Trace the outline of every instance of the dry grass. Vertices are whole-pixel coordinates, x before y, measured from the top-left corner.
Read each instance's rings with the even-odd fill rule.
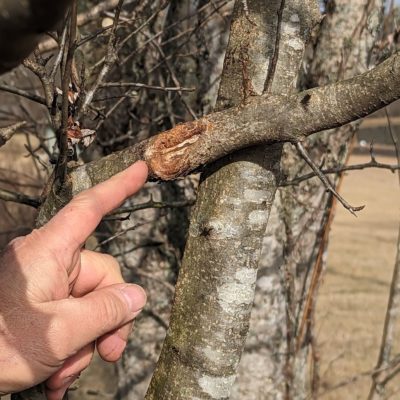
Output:
[[[373,369],[376,363],[389,291],[389,287],[395,258],[400,209],[398,180],[397,175],[388,171],[371,169],[353,172],[345,178],[341,192],[348,201],[355,205],[366,204],[366,208],[355,218],[339,206],[330,237],[327,272],[320,290],[317,311],[317,335],[321,360],[322,389],[336,384],[362,372]],[[321,397],[326,400],[349,399],[366,399],[371,379],[367,377]],[[353,155],[349,163],[368,162],[369,155]],[[393,157],[377,157],[384,162],[397,163]],[[400,398],[400,393],[387,397],[395,400]],[[399,389],[400,384],[397,378],[397,388],[395,382],[392,388]],[[395,350],[399,350],[400,340]]]

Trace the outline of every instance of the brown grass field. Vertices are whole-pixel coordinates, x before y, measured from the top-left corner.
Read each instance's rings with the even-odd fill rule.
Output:
[[[400,215],[399,188],[397,175],[385,170],[370,169],[348,173],[344,180],[341,191],[342,195],[353,205],[365,204],[366,208],[356,218],[339,206],[331,232],[326,272],[319,292],[316,321],[316,334],[320,359],[321,391],[374,368],[376,363],[388,298],[389,286],[395,259],[398,230]],[[371,377],[367,376],[318,398],[326,400],[346,400],[367,399]],[[389,399],[400,399],[400,374],[393,382],[387,394]],[[369,161],[369,155],[354,155],[349,160],[350,165]],[[378,155],[378,161],[396,164],[396,159],[392,157]],[[400,340],[397,340],[394,352],[398,354],[400,347]]]

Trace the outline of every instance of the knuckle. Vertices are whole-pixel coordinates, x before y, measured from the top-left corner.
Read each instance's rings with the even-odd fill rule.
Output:
[[[14,260],[17,256],[17,254],[21,251],[22,247],[26,244],[26,239],[25,235],[20,237],[15,238],[9,242],[1,252],[0,255],[6,259],[9,260]]]
[[[92,190],[90,189],[84,191],[77,195],[74,199],[70,204],[75,207],[84,210],[86,214],[91,212],[95,217],[102,209],[102,205],[94,194]]]
[[[76,196],[65,208],[65,212],[69,214],[78,214],[86,219],[94,217],[96,213],[96,209],[95,205],[91,196],[83,192]]]
[[[115,282],[119,283],[124,281],[122,277],[122,274],[120,265],[116,258],[108,254],[101,254],[101,258],[104,268],[108,275],[114,278]]]
[[[48,336],[48,342],[49,348],[53,357],[58,361],[63,361],[75,353],[79,349],[69,349],[69,339],[74,333],[73,328],[62,316],[53,318],[49,327]]]
[[[9,242],[5,248],[6,251],[16,251],[20,249],[27,241],[28,236],[20,236],[13,239]],[[33,233],[29,234],[32,235],[32,234]]]
[[[100,304],[96,312],[100,313],[99,318],[105,319],[105,334],[111,327],[111,329],[119,325],[125,321],[127,310],[126,306],[117,294],[111,291],[107,296],[102,296]]]

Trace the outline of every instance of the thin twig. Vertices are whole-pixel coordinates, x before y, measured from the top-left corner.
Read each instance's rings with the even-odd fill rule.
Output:
[[[152,40],[151,42],[165,62],[165,64],[170,74],[172,80],[174,84],[178,87],[180,87],[180,83],[172,67],[167,59],[166,55],[163,50],[155,40]],[[198,119],[196,114],[189,104],[188,103],[183,96],[183,95],[182,91],[178,91],[178,94],[182,103],[185,107],[194,120]],[[147,36],[148,38],[148,35],[144,35]]]
[[[54,63],[53,66],[52,71],[50,75],[50,81],[54,84],[55,77],[58,69],[62,60],[65,49],[68,29],[67,28],[68,24],[65,24],[62,34],[61,39],[59,46],[59,50]]]
[[[43,97],[14,87],[6,85],[7,84],[0,84],[0,91],[3,91],[23,97],[31,101],[38,103],[42,105],[47,106],[46,99]]]
[[[52,85],[49,78],[47,71],[45,67],[47,61],[42,58],[38,52],[34,52],[34,56],[35,60],[29,59],[25,59],[23,62],[24,67],[28,69],[38,77],[42,85],[44,92],[47,107],[50,111],[52,105],[53,99],[53,92]]]
[[[119,18],[123,4],[124,4],[124,0],[119,0],[118,5],[116,9],[112,28],[109,37],[107,49],[107,53],[105,58],[103,66],[97,77],[96,81],[90,90],[86,94],[81,106],[80,110],[79,115],[84,115],[87,109],[91,103],[98,88],[102,84],[110,69],[117,59],[118,58],[116,48],[116,35],[118,26]]]
[[[196,90],[195,88],[175,87],[166,87],[150,85],[145,84],[141,83],[127,82],[108,82],[100,85],[99,88],[122,87],[120,88],[130,87],[134,88],[138,88],[168,92],[192,92]]]
[[[299,153],[306,162],[325,186],[327,190],[331,192],[343,206],[345,208],[352,214],[355,216],[357,211],[361,211],[365,206],[352,207],[335,189],[327,178],[321,171],[317,165],[313,162],[308,153],[304,147],[300,142],[296,142],[295,146],[299,152]]]
[[[6,127],[0,128],[0,147],[1,147],[7,143],[13,136],[18,130],[26,125],[26,121],[22,121]]]
[[[195,200],[189,200],[169,202],[155,202],[151,196],[150,200],[144,203],[131,206],[127,207],[122,207],[109,214],[112,215],[116,215],[128,213],[132,213],[141,210],[154,208],[157,209],[172,208],[176,208],[189,207],[195,205]]]
[[[148,224],[154,221],[148,221],[146,222],[140,223],[129,227],[122,230],[118,232],[114,235],[99,243],[94,250],[98,250],[99,249],[103,246],[120,237],[131,231],[135,230],[140,227]]]
[[[37,208],[41,205],[41,201],[37,198],[33,197],[23,194],[15,192],[10,191],[5,189],[0,189],[0,200],[2,200],[8,202],[12,202],[27,205],[32,207]]]
[[[349,385],[356,382],[361,379],[365,377],[372,376],[372,375],[392,369],[397,368],[400,362],[400,355],[398,354],[391,360],[389,364],[384,367],[380,368],[376,368],[366,371],[360,373],[356,375],[350,377],[332,386],[326,388],[323,392],[318,394],[319,399],[320,398],[336,390]]]
[[[124,95],[120,97],[116,103],[111,107],[98,123],[95,129],[97,132],[104,123],[118,108],[123,102],[129,98],[128,95],[128,94],[130,91],[131,90],[127,90],[124,94]]]
[[[166,330],[167,330],[169,325],[168,324],[158,312],[157,314],[154,310],[148,309],[144,309],[142,312],[143,315],[146,315],[152,318],[153,319]]]
[[[74,0],[71,6],[70,16],[69,40],[64,72],[63,70],[61,83],[62,89],[61,123],[61,125],[57,132],[57,140],[59,151],[59,155],[56,168],[55,177],[56,177],[55,182],[60,189],[65,181],[68,158],[68,138],[67,134],[69,117],[69,86],[71,81],[73,60],[76,47],[77,25],[77,0]]]
[[[400,170],[400,164],[389,164],[377,162],[375,159],[371,159],[368,163],[357,164],[345,166],[338,166],[321,170],[319,171],[325,175],[332,174],[338,174],[349,171],[360,170],[371,168],[385,169],[389,170],[394,173],[395,171]],[[281,182],[279,186],[284,187],[289,186],[293,186],[317,176],[316,172],[312,172],[288,181]]]
[[[118,0],[106,0],[96,6],[91,7],[89,11],[79,14],[77,20],[78,26],[82,26],[86,24],[99,17],[100,14],[108,10],[110,10],[116,7],[118,3]],[[57,43],[51,38],[39,44],[39,51],[43,53],[53,50],[57,47]],[[131,3],[135,0],[129,0],[127,4]]]

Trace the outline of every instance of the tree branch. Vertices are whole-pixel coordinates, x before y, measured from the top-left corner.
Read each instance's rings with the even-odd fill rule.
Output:
[[[149,176],[151,180],[173,180],[186,175],[205,165],[241,149],[266,143],[283,142],[295,143],[314,133],[341,126],[370,114],[400,98],[400,53],[396,53],[379,65],[365,73],[350,79],[286,96],[276,95],[250,96],[245,104],[211,114],[198,120],[179,125],[170,130],[147,139],[121,151],[71,170],[69,184],[64,190],[72,196],[87,188],[104,181],[140,159],[146,161],[149,167]],[[38,222],[46,220],[57,211],[54,202],[60,207],[63,203],[59,196],[51,196],[41,209]]]
[[[400,170],[400,164],[391,164],[381,163],[373,159],[366,163],[343,166],[339,166],[320,170],[324,175],[333,174],[339,174],[345,172],[365,169],[370,168],[386,169],[391,171],[393,173],[398,170]],[[297,185],[305,181],[316,177],[316,172],[311,172],[301,176],[288,181],[281,182],[279,186],[284,187]]]
[[[42,105],[47,106],[46,100],[44,97],[31,93],[25,91],[5,84],[0,84],[0,91],[3,91],[23,97],[29,100],[33,101]]]
[[[399,228],[397,246],[397,250],[390,288],[388,304],[387,306],[379,354],[377,363],[376,370],[387,367],[391,364],[391,361],[398,324],[400,307],[400,225]],[[397,368],[389,373],[383,373],[377,372],[372,375],[372,381],[370,391],[368,396],[368,400],[382,400],[385,396],[385,386],[392,378],[400,372],[399,368]],[[386,108],[385,110],[388,127],[396,153],[397,163],[400,164],[400,148],[397,137],[393,130],[390,117]],[[398,177],[400,185],[400,170],[398,170]]]
[[[100,85],[99,84],[99,88],[109,88],[111,87],[124,88],[128,87],[142,89],[146,89],[167,92],[191,92],[195,91],[195,88],[173,87],[166,87],[150,85],[145,84],[141,83],[129,82],[108,82]]]
[[[9,191],[5,189],[0,189],[0,200],[2,200],[8,202],[12,202],[27,205],[36,208],[38,208],[41,204],[40,200],[36,198],[31,197],[24,194]]]
[[[125,213],[131,214],[131,213],[146,209],[155,208],[153,209],[176,208],[189,207],[195,205],[195,200],[176,201],[168,202],[162,202],[154,201],[152,196],[149,201],[141,204],[135,204],[132,206],[125,207],[121,207],[110,213],[109,215],[114,215],[127,214]]]
[[[360,211],[366,207],[362,206],[354,207],[352,206],[338,193],[329,180],[321,171],[317,165],[313,161],[310,157],[308,153],[305,149],[301,142],[297,142],[296,147],[300,154],[304,160],[310,167],[313,171],[315,175],[319,178],[326,188],[326,190],[330,191],[333,195],[349,212],[355,216],[357,211]]]
[[[100,181],[113,175],[139,159],[146,160],[150,168],[150,177],[159,180],[172,180],[190,173],[202,166],[240,149],[265,143],[282,142],[297,142],[314,133],[344,125],[367,115],[400,98],[400,54],[396,53],[377,67],[354,78],[318,88],[287,96],[272,95],[251,97],[246,104],[211,114],[196,121],[179,125],[174,128],[112,155],[78,168],[72,173],[77,176],[83,173],[88,174],[95,184],[100,180],[95,175],[101,170],[107,173]],[[123,160],[118,164],[117,159]]]

